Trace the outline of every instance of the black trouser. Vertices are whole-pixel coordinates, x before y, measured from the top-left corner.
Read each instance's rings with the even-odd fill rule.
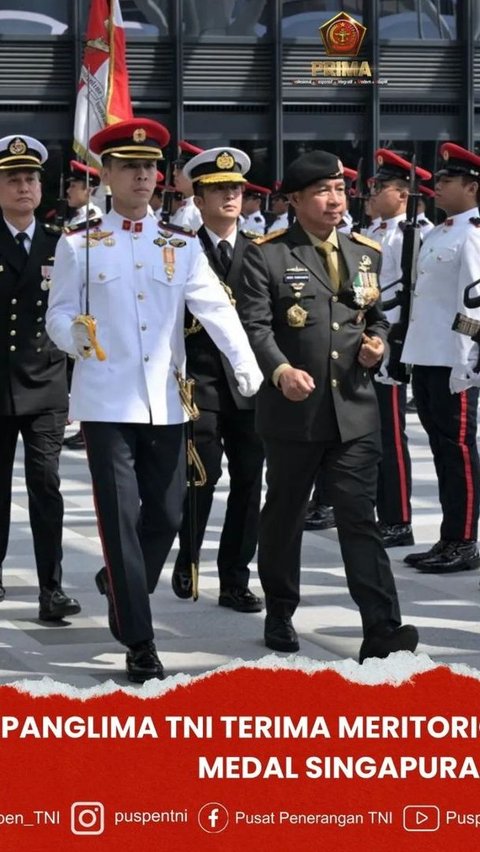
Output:
[[[379,406],[381,422],[382,458],[380,462],[377,495],[377,514],[380,522],[388,525],[411,524],[411,494],[412,488],[411,463],[406,432],[406,405],[407,385],[386,385],[373,381]]]
[[[333,444],[266,440],[267,478],[267,496],[261,515],[259,535],[258,569],[265,594],[268,613],[281,617],[292,616],[299,602],[301,544],[305,511],[312,486],[320,465],[329,501],[334,508],[339,540],[350,594],[360,610],[364,631],[381,622],[388,622],[394,626],[400,624],[400,612],[394,579],[375,519],[374,507],[376,498],[378,464],[381,451],[379,434],[373,433],[350,442]]]
[[[50,411],[32,415],[0,417],[1,446],[0,451],[0,567],[5,557],[8,545],[11,509],[12,477],[16,445],[20,433],[23,439],[25,475],[30,520],[39,586],[53,589],[60,586],[62,575],[61,565],[62,555],[63,501],[60,491],[59,459],[66,423],[67,411]]]
[[[183,424],[160,426],[145,424],[83,422],[82,426],[90,469],[98,523],[109,580],[111,586],[118,631],[123,643],[129,645],[152,639],[153,633],[149,596],[155,589],[163,566],[181,522],[182,505],[186,486],[186,465]]]
[[[476,540],[478,531],[480,466],[476,440],[477,424],[478,388],[472,388],[457,394],[451,394],[449,388],[450,367],[439,367],[415,366],[413,370],[413,388],[419,419],[428,436],[438,480],[439,495],[443,516],[440,532],[441,539],[448,541]]]
[[[222,458],[224,451],[227,457],[230,482],[225,518],[220,539],[217,561],[221,590],[235,587],[246,588],[249,580],[249,563],[254,556],[257,544],[264,454],[262,443],[255,430],[253,410],[240,410],[232,408],[228,413],[202,410],[200,418],[195,424],[195,444],[207,474],[207,481],[205,485],[196,489],[197,513],[197,548],[201,548],[212,504],[215,488],[222,472]],[[180,547],[175,566],[187,570],[190,564],[189,517],[189,506],[187,498],[184,505],[184,516],[179,536]]]

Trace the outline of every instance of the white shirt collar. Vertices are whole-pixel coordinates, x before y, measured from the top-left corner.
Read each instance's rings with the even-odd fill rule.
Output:
[[[404,212],[394,217],[390,218],[386,220],[380,220],[378,227],[379,227],[381,222],[385,222],[387,227],[386,226],[386,230],[392,230],[397,227],[399,223],[406,220],[406,213]]]
[[[232,246],[233,250],[235,246],[237,233],[237,229],[235,228],[228,237],[224,238],[221,237],[210,229],[205,225],[205,229],[215,249],[223,238]]]
[[[7,220],[4,215],[4,220],[7,227],[14,238],[19,232],[26,233],[31,243],[33,239],[33,235],[35,230],[36,222],[34,218],[29,226],[22,231],[15,226]]]
[[[446,218],[453,220],[452,225],[463,224],[467,223],[470,218],[479,218],[479,211],[477,207],[475,207],[463,212]]]

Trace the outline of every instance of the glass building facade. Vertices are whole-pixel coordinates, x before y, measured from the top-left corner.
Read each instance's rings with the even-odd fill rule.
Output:
[[[127,38],[127,59],[134,113],[158,119],[170,128],[173,140],[185,138],[203,147],[229,144],[245,149],[252,158],[251,181],[269,185],[281,177],[284,165],[304,150],[321,147],[337,152],[347,166],[354,167],[361,155],[373,170],[373,152],[380,144],[417,157],[417,162],[433,170],[438,146],[446,138],[472,148],[480,137],[480,3],[473,0],[231,0],[120,0]],[[91,0],[0,0],[0,134],[21,133],[36,135],[47,144],[50,154],[47,182],[53,182],[72,154],[71,144],[77,82],[82,61],[84,32]],[[322,85],[312,84],[311,63],[327,59],[318,28],[342,10],[364,24],[366,33],[359,58],[368,61],[374,77],[365,85],[322,80]]]

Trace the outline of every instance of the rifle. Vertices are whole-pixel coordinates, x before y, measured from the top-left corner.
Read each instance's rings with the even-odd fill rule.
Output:
[[[360,157],[357,164],[357,176],[355,184],[355,192],[352,198],[350,207],[350,211],[353,221],[351,232],[360,233],[366,227],[365,204],[367,197],[365,193],[365,185],[363,179],[363,157]]]
[[[200,413],[194,401],[194,391],[195,381],[191,379],[185,379],[178,369],[175,374],[179,388],[180,397],[182,405],[189,418],[186,425],[187,437],[186,451],[187,455],[187,474],[189,517],[190,566],[192,579],[192,595],[193,601],[197,601],[199,596],[199,549],[197,541],[197,521],[196,488],[205,485],[207,478],[205,468],[195,447],[194,422],[199,419]]]
[[[417,223],[418,203],[421,194],[417,192],[416,173],[416,160],[415,155],[412,159],[410,175],[410,191],[407,205],[406,220],[402,223],[403,231],[403,239],[401,259],[402,274],[400,279],[391,283],[382,289],[382,294],[397,284],[401,284],[402,288],[396,291],[394,297],[387,301],[382,300],[382,310],[389,310],[400,305],[400,320],[392,325],[388,339],[390,350],[388,365],[388,373],[390,377],[399,382],[406,383],[410,381],[411,366],[404,364],[400,360],[409,324],[412,294],[415,285],[417,261],[421,243],[421,236],[420,227]]]
[[[68,203],[65,194],[65,181],[63,171],[63,167],[59,179],[59,194],[57,200],[55,217],[54,222],[55,227],[62,231],[65,223],[68,207]]]
[[[480,321],[467,316],[459,312],[456,315],[452,326],[452,330],[470,337],[472,341],[480,345]],[[476,308],[480,307],[480,296],[470,296],[470,291],[480,283],[480,278],[467,286],[464,291],[464,305],[468,308]],[[477,363],[473,369],[473,372],[480,373],[480,348],[479,351]]]
[[[165,173],[165,188],[163,193],[161,219],[161,222],[165,224],[169,223],[172,212],[172,204],[175,190],[173,186],[173,164],[170,158],[166,164]]]

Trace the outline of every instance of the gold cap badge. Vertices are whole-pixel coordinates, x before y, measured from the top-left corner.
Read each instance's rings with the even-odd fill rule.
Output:
[[[444,160],[447,161],[449,158],[449,153],[448,149],[445,149],[442,154]]]
[[[27,146],[25,142],[20,138],[18,137],[12,141],[8,147],[9,152],[14,155],[18,155],[19,156],[25,154],[27,150]]]
[[[145,142],[147,134],[146,133],[145,129],[141,128],[137,128],[133,133],[133,141],[137,143],[141,143]]]
[[[229,152],[225,151],[219,154],[216,159],[215,162],[216,167],[221,170],[232,170],[235,164],[235,159]]]

